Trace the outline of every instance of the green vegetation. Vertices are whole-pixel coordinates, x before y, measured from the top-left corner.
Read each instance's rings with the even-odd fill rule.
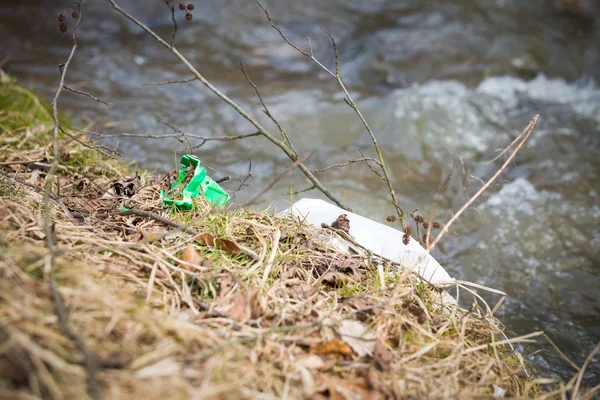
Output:
[[[436,290],[417,277],[385,265],[382,276],[368,254],[339,253],[328,244],[335,231],[310,228],[296,221],[250,210],[213,208],[199,200],[194,211],[174,213],[163,209],[158,194],[165,181],[144,171],[139,178],[132,175],[121,161],[103,160],[102,165],[96,152],[61,133],[62,155],[69,160],[59,169],[57,194],[51,205],[58,256],[53,267],[59,292],[68,308],[68,325],[84,342],[96,367],[86,366],[84,355],[60,324],[48,286],[48,251],[45,247],[41,197],[50,147],[49,136],[52,120],[47,106],[30,92],[12,82],[0,85],[0,112],[2,169],[0,187],[0,398],[88,398],[88,377],[99,380],[104,398],[254,398],[260,396],[300,398],[428,398],[449,397],[465,399],[487,396],[500,386],[511,397],[537,396],[540,392],[517,353],[498,343],[505,335],[495,327],[495,319],[478,308],[467,312],[444,301]],[[135,182],[132,196],[115,196],[113,188],[117,182]],[[124,204],[140,213],[119,213]],[[69,131],[84,143],[85,137]]]

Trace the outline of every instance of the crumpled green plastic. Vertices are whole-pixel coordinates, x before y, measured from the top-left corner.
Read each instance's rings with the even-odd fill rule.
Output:
[[[193,198],[202,194],[209,204],[221,206],[225,205],[230,199],[230,195],[224,190],[211,178],[207,174],[199,159],[192,155],[187,154],[182,156],[180,163],[180,168],[177,180],[172,184],[171,191],[168,193],[163,190],[161,192],[161,198],[164,204],[173,206],[177,209],[186,210],[193,210]],[[169,198],[169,194],[173,192],[177,187],[184,184],[190,168],[194,168],[194,175],[188,184],[183,189],[181,193],[182,199],[177,199]]]

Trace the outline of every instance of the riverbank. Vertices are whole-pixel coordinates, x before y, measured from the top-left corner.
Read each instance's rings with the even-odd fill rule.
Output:
[[[101,394],[106,398],[439,398],[538,397],[542,390],[517,353],[512,351],[495,318],[482,318],[478,309],[468,311],[440,302],[439,292],[411,274],[391,268],[380,275],[371,259],[331,249],[327,239],[336,233],[261,212],[239,209],[218,209],[198,200],[192,212],[172,213],[161,206],[159,192],[169,180],[146,171],[133,172],[127,164],[100,156],[76,130],[61,136],[62,167],[50,206],[58,255],[50,279],[42,203],[44,179],[52,161],[51,138],[52,119],[48,107],[33,94],[11,81],[0,85],[1,166],[0,185],[0,398],[84,398]],[[135,211],[122,212],[123,206]]]

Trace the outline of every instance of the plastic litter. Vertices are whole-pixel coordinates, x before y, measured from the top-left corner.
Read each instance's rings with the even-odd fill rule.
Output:
[[[229,201],[230,197],[228,193],[224,190],[211,178],[207,174],[199,159],[192,155],[186,154],[181,157],[179,174],[177,179],[172,185],[170,192],[161,191],[161,198],[164,204],[173,206],[178,209],[185,210],[191,210],[193,207],[193,197],[203,195],[209,204],[214,205],[223,206]],[[169,198],[173,193],[177,192],[176,188],[185,184],[190,170],[193,170],[193,176],[184,188],[180,192],[181,199]]]
[[[424,279],[432,283],[452,282],[454,280],[436,260],[415,240],[411,238],[407,246],[402,243],[403,232],[357,214],[351,213],[325,201],[318,199],[305,198],[298,201],[289,208],[281,212],[279,216],[292,215],[297,216],[314,226],[321,227],[322,223],[330,224],[342,214],[346,214],[350,224],[349,233],[357,243],[378,255],[388,258],[408,267],[415,265],[415,272]],[[340,242],[343,251],[347,251],[348,247]]]

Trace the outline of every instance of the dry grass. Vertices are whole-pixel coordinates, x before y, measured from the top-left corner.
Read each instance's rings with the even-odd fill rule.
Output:
[[[54,229],[60,254],[54,266],[54,277],[69,314],[70,329],[80,335],[94,359],[105,399],[269,398],[359,399],[488,398],[501,387],[509,398],[537,397],[543,393],[540,385],[531,378],[519,355],[508,346],[499,324],[482,304],[468,311],[442,302],[438,293],[413,275],[386,266],[383,275],[365,254],[341,254],[327,245],[330,231],[308,227],[292,219],[281,219],[262,211],[212,209],[200,200],[194,212],[173,214],[161,208],[156,198],[163,181],[148,175],[134,180],[134,196],[101,198],[118,182],[127,181],[127,170],[115,162],[102,162],[96,153],[70,142],[64,167],[59,171],[59,199],[53,202]],[[6,108],[0,115],[2,161],[43,160],[38,163],[2,165],[0,187],[0,398],[33,399],[88,399],[86,376],[89,372],[77,346],[62,333],[48,288],[40,189],[45,175],[43,164],[51,158],[44,140],[37,139],[50,128],[41,103],[26,106],[33,115],[22,127],[13,120],[20,112]],[[157,220],[137,215],[98,217],[117,210],[123,205],[148,210],[204,234],[200,239]]]

